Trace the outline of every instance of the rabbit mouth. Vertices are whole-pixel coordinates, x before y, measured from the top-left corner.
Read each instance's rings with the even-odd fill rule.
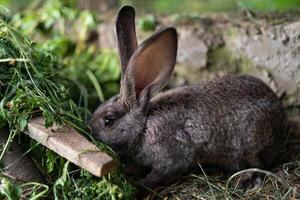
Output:
[[[106,143],[109,147],[113,149],[114,151],[120,155],[125,155],[126,153],[126,145],[124,144],[110,144]]]
[[[102,137],[101,139],[101,134],[98,134],[100,133],[96,130],[92,128],[91,131],[91,135],[94,139],[98,141],[103,142]]]
[[[95,131],[92,132],[92,137],[96,140],[103,143],[107,145],[112,149],[118,153],[122,153],[124,150],[126,146],[126,144],[117,142],[112,142],[108,140],[106,141],[105,137],[101,137],[101,133],[100,135],[99,132]]]

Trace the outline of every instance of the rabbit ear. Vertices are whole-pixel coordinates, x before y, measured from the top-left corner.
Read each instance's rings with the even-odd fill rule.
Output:
[[[123,6],[119,11],[116,21],[116,29],[118,44],[118,48],[120,57],[122,76],[122,80],[124,75],[130,58],[135,50],[138,46],[137,39],[136,40],[135,21],[135,11],[133,7],[129,6]]]
[[[167,83],[170,78],[174,68],[176,60],[177,50],[177,35],[176,28],[166,28],[159,31],[144,42],[137,49],[132,56],[128,64],[128,68],[125,77],[125,82],[126,86],[124,88],[125,92],[132,94],[135,93],[135,99],[139,101],[144,101],[148,102],[151,97]]]

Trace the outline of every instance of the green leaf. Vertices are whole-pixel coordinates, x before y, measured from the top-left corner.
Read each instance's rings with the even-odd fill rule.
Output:
[[[1,180],[0,189],[0,193],[5,196],[8,200],[19,200],[21,197],[22,190],[21,189],[18,185],[14,184],[7,179],[6,178],[2,178]]]
[[[61,177],[57,179],[53,187],[54,189],[55,200],[56,200],[60,199],[58,194],[58,190],[61,189],[62,191],[64,187],[67,182],[68,169],[69,165],[69,161],[67,161],[64,165]],[[62,193],[64,197],[64,199],[66,199],[65,195],[66,194]]]
[[[18,120],[19,122],[19,127],[21,131],[24,131],[27,126],[27,118],[23,116],[21,116],[21,118],[20,116]]]
[[[156,26],[156,21],[154,16],[153,15],[149,15],[149,16],[142,18],[138,21],[138,25],[141,30],[146,31],[154,31]]]

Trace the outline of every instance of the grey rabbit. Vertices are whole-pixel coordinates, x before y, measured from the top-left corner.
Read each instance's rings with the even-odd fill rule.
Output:
[[[161,29],[138,46],[135,29],[135,10],[129,6],[125,6],[120,9],[116,22],[116,29],[121,66],[121,84],[120,93],[98,107],[92,116],[90,123],[93,136],[98,140],[103,142],[110,146],[117,152],[127,156],[141,166],[150,170],[142,180],[141,184],[153,188],[159,185],[169,183],[178,177],[187,173],[199,164],[217,165],[231,173],[244,169],[252,167],[265,169],[271,167],[284,142],[286,125],[286,115],[283,107],[276,95],[265,83],[255,77],[243,75],[227,75],[211,81],[207,81],[197,85],[180,87],[155,95],[160,90],[165,86],[172,74],[175,65],[177,52],[177,33],[175,28],[169,27]],[[251,182],[251,178],[245,178]]]

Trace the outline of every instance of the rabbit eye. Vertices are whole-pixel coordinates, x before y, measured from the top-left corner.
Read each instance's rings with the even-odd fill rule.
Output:
[[[104,125],[105,127],[109,127],[113,125],[115,120],[114,118],[110,117],[105,117],[104,120]]]

